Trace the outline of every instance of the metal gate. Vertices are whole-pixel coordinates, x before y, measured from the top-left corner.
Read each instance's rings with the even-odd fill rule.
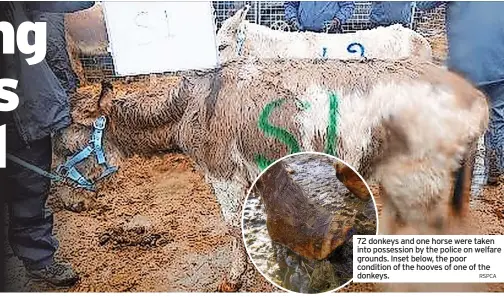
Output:
[[[284,20],[284,1],[212,1],[217,29],[219,29],[223,21],[234,14],[238,10],[247,4],[251,6],[246,17],[248,21],[269,27],[276,23]],[[444,36],[444,7],[442,6],[431,11],[425,12],[415,11],[413,28],[425,37],[440,36]],[[83,67],[86,80],[90,82],[99,81],[105,78],[114,78],[114,69],[111,54],[104,56],[80,56]],[[343,27],[344,33],[354,32],[360,30],[368,29],[370,24],[369,18],[369,14],[372,2],[356,2],[356,8],[351,18]]]

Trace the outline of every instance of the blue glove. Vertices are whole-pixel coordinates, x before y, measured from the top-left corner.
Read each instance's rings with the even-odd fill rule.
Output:
[[[334,18],[331,22],[329,22],[326,28],[328,33],[342,33],[341,23],[338,18]]]
[[[301,27],[297,19],[295,18],[290,19],[287,23],[289,24],[291,32],[292,31],[300,31],[300,27]]]

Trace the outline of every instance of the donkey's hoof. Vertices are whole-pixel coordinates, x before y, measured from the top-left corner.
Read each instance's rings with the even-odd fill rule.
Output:
[[[85,191],[81,189],[72,189],[67,186],[63,186],[57,189],[56,195],[62,203],[64,209],[74,212],[78,213],[87,210],[89,207],[89,205],[94,196],[94,194]]]
[[[226,279],[228,278],[224,278],[218,286],[217,288],[217,292],[237,292],[241,287],[242,286],[241,282],[231,282]]]
[[[85,203],[82,201],[69,205],[65,205],[65,209],[66,209],[73,212],[79,213],[85,210],[86,210]]]

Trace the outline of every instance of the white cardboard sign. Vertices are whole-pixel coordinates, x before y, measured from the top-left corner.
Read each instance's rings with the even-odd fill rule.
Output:
[[[167,72],[194,69],[204,69],[213,68],[218,65],[218,55],[216,43],[215,27],[211,1],[199,2],[113,2],[105,1],[102,6],[107,26],[108,36],[116,73],[120,76]]]

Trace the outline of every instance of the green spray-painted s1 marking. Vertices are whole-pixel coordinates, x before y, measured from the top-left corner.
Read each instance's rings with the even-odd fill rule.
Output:
[[[336,156],[337,151],[336,150],[337,145],[336,144],[337,123],[338,103],[338,98],[334,93],[330,93],[329,98],[329,121],[326,134],[327,138],[325,149],[325,153],[327,154]]]
[[[274,126],[269,123],[269,117],[274,110],[282,105],[285,101],[285,99],[277,99],[267,104],[261,112],[258,121],[258,128],[268,137],[272,137],[286,145],[289,150],[289,154],[300,152],[301,150],[300,146],[294,135],[282,128]],[[326,131],[326,140],[324,152],[330,155],[336,156],[337,152],[337,133],[338,99],[335,93],[329,93],[329,122]],[[255,162],[258,167],[262,171],[275,161],[267,158],[264,155],[260,154],[255,156]],[[296,104],[299,109],[304,110],[311,108],[309,102],[297,101]]]
[[[294,136],[286,130],[279,127],[274,126],[269,123],[269,117],[273,111],[275,109],[281,106],[285,101],[285,99],[278,99],[267,104],[263,109],[259,117],[258,128],[263,131],[264,134],[269,137],[273,137],[279,141],[285,144],[289,149],[289,154],[300,152],[300,146],[298,142]],[[275,161],[268,160],[268,159],[262,155],[258,155],[255,157],[255,161],[261,171]]]

